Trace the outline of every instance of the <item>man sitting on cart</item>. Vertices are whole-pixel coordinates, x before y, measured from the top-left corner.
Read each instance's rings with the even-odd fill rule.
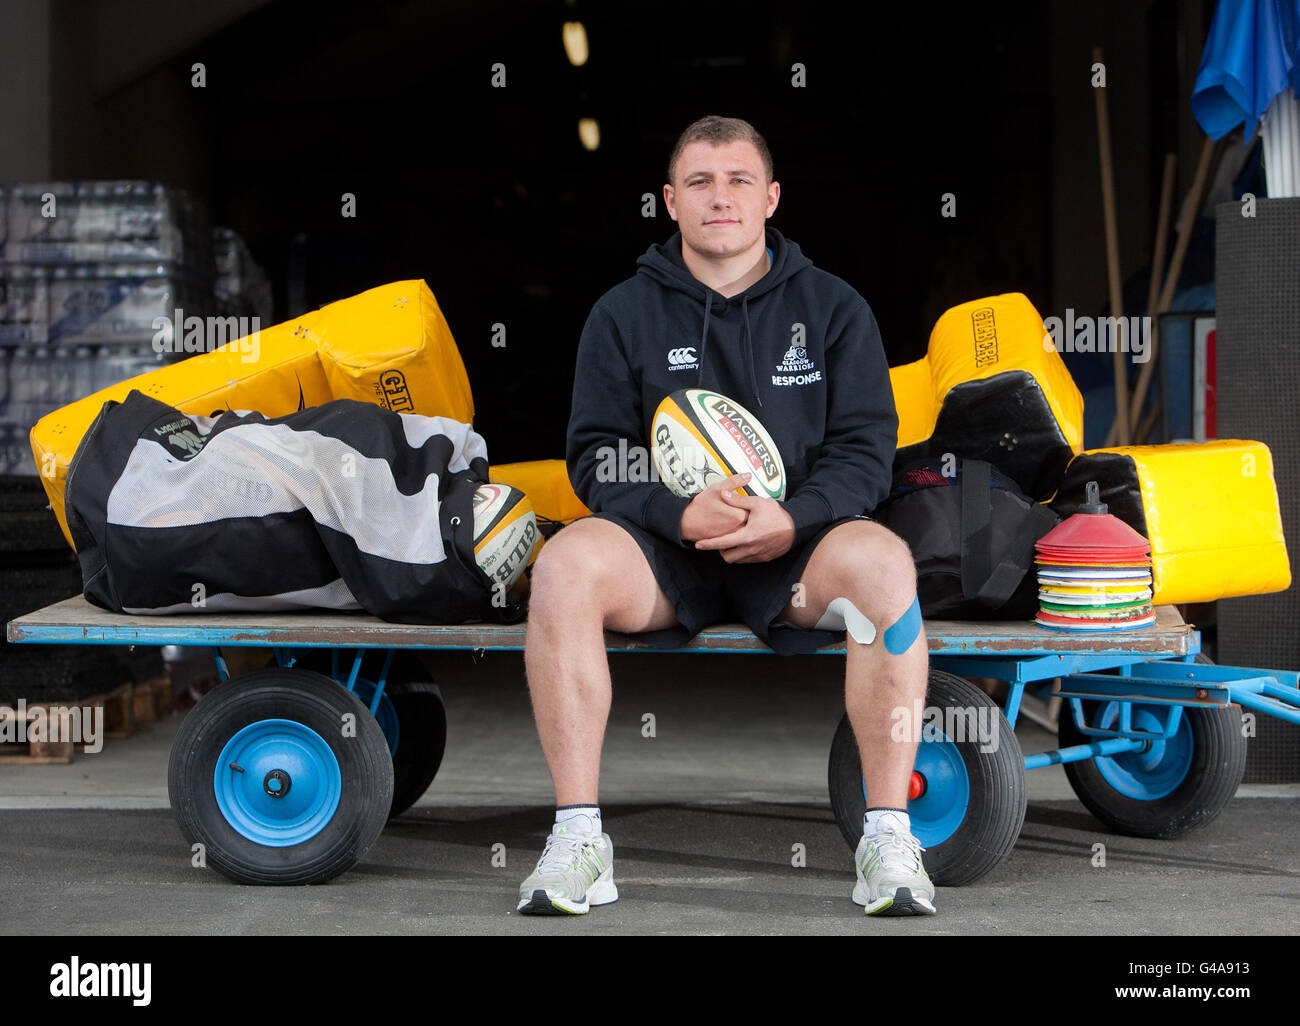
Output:
[[[603,630],[640,634],[656,647],[678,648],[706,626],[739,618],[778,653],[808,652],[848,635],[844,701],[859,746],[868,800],[851,898],[871,915],[933,914],[934,893],[905,809],[917,741],[892,739],[893,711],[925,699],[929,661],[910,550],[900,538],[866,516],[889,492],[898,425],[885,355],[873,314],[864,299],[843,280],[814,267],[795,244],[767,225],[781,194],[764,139],[745,120],[710,116],[691,124],[678,141],[670,161],[663,201],[680,231],[639,258],[637,274],[603,294],[590,313],[579,344],[566,459],[575,491],[594,514],[568,525],[546,544],[533,570],[525,660],[536,723],[557,796],[555,824],[533,873],[521,884],[518,910],[527,913],[579,913],[617,899],[611,840],[603,830],[598,798],[599,764],[612,693]],[[611,452],[648,451],[647,420],[665,395],[686,386],[714,389],[746,406],[771,433],[786,464],[788,486],[785,500],[739,494],[747,479],[739,474],[687,500],[630,472],[608,474]]]

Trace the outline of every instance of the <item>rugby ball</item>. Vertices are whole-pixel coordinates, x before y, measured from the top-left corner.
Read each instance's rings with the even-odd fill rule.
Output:
[[[507,485],[491,483],[482,485],[476,490],[473,500],[474,532],[474,550],[477,563],[487,576],[509,588],[514,585],[535,557],[540,538],[535,512],[531,503],[523,492]]]
[[[774,440],[751,413],[728,397],[709,390],[692,388],[675,391],[658,404],[651,426],[654,464],[660,480],[677,496],[690,497],[735,473],[751,473],[749,484],[738,491],[746,494],[777,499],[785,498],[786,473]]]

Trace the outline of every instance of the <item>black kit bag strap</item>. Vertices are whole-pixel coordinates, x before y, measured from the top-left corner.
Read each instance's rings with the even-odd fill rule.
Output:
[[[961,494],[961,579],[963,594],[992,610],[1000,608],[1011,598],[1032,566],[1035,542],[1058,521],[1050,511],[1025,498],[1027,505],[1001,560],[993,566],[992,480],[990,464],[983,461],[963,459],[960,472]]]
[[[992,573],[991,467],[987,462],[962,458],[959,470],[959,479],[961,490],[960,557],[962,593],[969,599],[974,599],[988,583]]]

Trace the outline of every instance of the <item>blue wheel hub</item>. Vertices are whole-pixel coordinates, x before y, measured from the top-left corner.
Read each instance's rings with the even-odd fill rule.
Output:
[[[1186,713],[1180,717],[1178,729],[1172,738],[1149,741],[1145,750],[1098,757],[1094,760],[1098,771],[1106,782],[1120,794],[1138,800],[1157,800],[1173,792],[1185,779],[1192,764],[1194,743]],[[1165,730],[1165,717],[1149,706],[1134,705],[1132,709],[1132,725],[1134,729],[1159,734]],[[1119,704],[1112,702],[1102,707],[1094,725],[1103,729],[1116,729],[1119,721]]]
[[[965,763],[956,746],[944,732],[927,727],[918,746],[913,768],[914,780],[918,775],[922,786],[920,796],[909,799],[907,807],[913,834],[924,847],[933,847],[949,839],[958,829],[965,818],[970,802],[970,779]],[[865,780],[862,791],[866,799]]]
[[[336,757],[325,739],[301,722],[279,718],[258,721],[245,726],[230,738],[219,755],[214,773],[214,788],[217,804],[226,821],[243,837],[268,847],[285,847],[303,843],[318,834],[332,818],[338,808],[342,790],[342,774]]]

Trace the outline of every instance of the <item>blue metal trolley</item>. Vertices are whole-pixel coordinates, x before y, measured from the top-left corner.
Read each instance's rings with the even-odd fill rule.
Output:
[[[376,840],[388,819],[412,805],[434,780],[443,754],[447,725],[441,696],[414,649],[522,650],[525,625],[404,626],[361,615],[320,612],[137,617],[107,613],[77,596],[16,619],[6,627],[11,643],[211,646],[224,683],[202,699],[181,723],[169,759],[169,797],[182,832],[191,844],[204,844],[208,864],[239,883],[322,883],[353,866]],[[1027,807],[1026,771],[1061,762],[1077,796],[1112,831],[1147,837],[1174,837],[1215,817],[1233,796],[1244,774],[1247,737],[1244,715],[1262,713],[1300,723],[1300,673],[1212,665],[1200,655],[1200,635],[1172,606],[1158,607],[1155,626],[1129,632],[1081,635],[1046,630],[1028,622],[926,622],[932,667],[909,796],[909,813],[935,883],[950,886],[971,882],[993,869],[1016,843]],[[850,847],[857,844],[866,799],[856,743],[846,717],[832,740],[827,779],[834,815]],[[1040,696],[1053,691],[1062,698],[1058,750],[1024,757],[1013,730],[1026,691]],[[682,652],[767,654],[771,652],[744,627],[725,625],[704,630]],[[230,678],[221,648],[269,648],[272,665]],[[995,678],[1010,685],[1001,706],[970,679]],[[653,650],[624,635],[606,635],[609,651]],[[819,652],[845,653],[842,644]]]

